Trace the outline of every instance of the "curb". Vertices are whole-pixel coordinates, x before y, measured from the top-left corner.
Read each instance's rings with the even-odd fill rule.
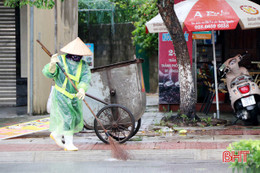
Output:
[[[205,150],[220,149],[225,150],[231,142],[150,142],[146,143],[140,143],[130,144],[132,143],[125,144],[121,144],[121,148],[128,150],[165,150],[194,149]],[[0,144],[0,152],[13,152],[32,151],[62,151],[61,147],[60,149],[56,144],[24,144],[18,143],[20,144]],[[109,150],[111,149],[110,145],[105,144],[101,143],[89,143],[87,144],[83,143],[79,144],[75,143],[75,144],[79,149],[80,150]]]
[[[110,150],[84,150],[74,151],[70,152],[61,150],[62,151],[33,151],[27,152],[29,151],[15,152],[1,152],[0,163],[16,163],[41,162],[39,163],[46,162],[55,162],[69,161],[73,160],[73,162],[92,161],[111,161],[112,158]],[[136,161],[134,160],[143,161],[157,161],[163,162],[161,161],[181,162],[186,163],[189,161],[199,160],[201,161],[205,160],[209,160],[217,162],[222,163],[222,154],[224,150],[220,149],[209,150],[205,150],[187,149],[189,150],[182,149],[177,150],[127,150],[131,157],[129,161]]]

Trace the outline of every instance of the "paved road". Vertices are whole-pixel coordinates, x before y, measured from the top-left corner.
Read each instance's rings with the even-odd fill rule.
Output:
[[[133,173],[137,172],[144,173],[209,173],[207,172],[214,173],[230,173],[233,171],[227,168],[227,165],[223,165],[222,163],[218,163],[211,161],[204,162],[200,161],[187,162],[183,161],[184,162],[159,161],[129,161],[125,162],[121,161],[100,161],[68,162],[59,162],[55,161],[51,163],[6,163],[0,165],[1,172],[16,173],[36,173],[34,172],[41,173]]]
[[[75,145],[81,149],[77,152],[66,152],[56,146],[53,141],[49,138],[49,132],[41,132],[17,138],[0,141],[0,172],[38,173],[60,173],[79,173],[83,172],[114,173],[120,172],[127,173],[137,172],[146,173],[166,173],[179,172],[188,173],[192,172],[204,173],[208,172],[212,173],[227,172],[232,172],[228,164],[222,163],[222,153],[230,143],[244,139],[259,139],[260,131],[260,127],[256,128],[252,128],[234,127],[234,129],[225,129],[222,127],[209,127],[203,128],[187,127],[188,132],[187,136],[181,136],[177,133],[169,136],[158,136],[150,133],[152,125],[159,122],[164,113],[159,113],[157,108],[151,107],[146,110],[143,119],[141,129],[135,137],[141,138],[141,141],[128,141],[123,147],[127,148],[133,157],[127,161],[119,161],[112,158],[109,146],[102,143],[93,132],[89,131],[75,135]],[[20,115],[12,115],[12,112],[8,112],[9,116],[2,111],[0,125],[4,126],[26,120],[38,119],[43,117],[31,117]]]
[[[0,172],[17,173],[15,172],[24,173],[60,173],[82,173],[97,173],[131,173],[135,172],[148,173],[170,173],[174,172],[189,173],[193,172],[204,173],[208,172],[215,173],[220,173],[230,172],[233,170],[228,168],[228,165],[216,160],[198,160],[194,159],[195,155],[193,150],[131,150],[132,158],[127,161],[119,161],[111,158],[110,151],[106,150],[103,151],[99,150],[94,150],[90,151],[86,150],[84,151],[73,152],[57,151],[48,151],[50,152],[43,151],[37,152],[33,151],[21,152],[2,152],[0,157],[6,159],[1,159]]]

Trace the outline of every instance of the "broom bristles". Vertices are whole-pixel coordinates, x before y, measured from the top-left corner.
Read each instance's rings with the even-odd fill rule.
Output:
[[[113,157],[119,160],[125,160],[123,161],[130,159],[130,156],[128,152],[119,146],[119,142],[118,144],[110,135],[108,138],[110,146],[111,146],[111,151],[112,157]]]

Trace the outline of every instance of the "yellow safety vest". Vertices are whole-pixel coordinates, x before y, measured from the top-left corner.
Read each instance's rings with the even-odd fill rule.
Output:
[[[82,60],[80,60],[79,66],[77,70],[76,76],[74,76],[70,74],[68,74],[68,67],[66,63],[65,56],[66,55],[62,55],[62,60],[64,65],[65,71],[70,78],[71,79],[76,82],[75,83],[75,84],[77,88],[77,84],[78,85],[81,72],[82,68]],[[62,86],[63,87],[59,87],[56,83],[55,86],[56,90],[60,92],[69,98],[72,99],[76,97],[76,94],[72,93],[68,93],[70,92],[66,91],[66,87],[68,80],[66,76],[65,79]]]

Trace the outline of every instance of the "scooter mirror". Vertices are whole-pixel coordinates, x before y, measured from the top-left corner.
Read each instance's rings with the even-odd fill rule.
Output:
[[[246,56],[248,53],[248,51],[246,51],[240,55],[243,57]]]
[[[227,65],[223,64],[219,67],[219,71],[223,72],[223,70],[227,67],[225,66]]]
[[[240,55],[239,58],[241,61],[248,53],[248,51],[246,51]]]

